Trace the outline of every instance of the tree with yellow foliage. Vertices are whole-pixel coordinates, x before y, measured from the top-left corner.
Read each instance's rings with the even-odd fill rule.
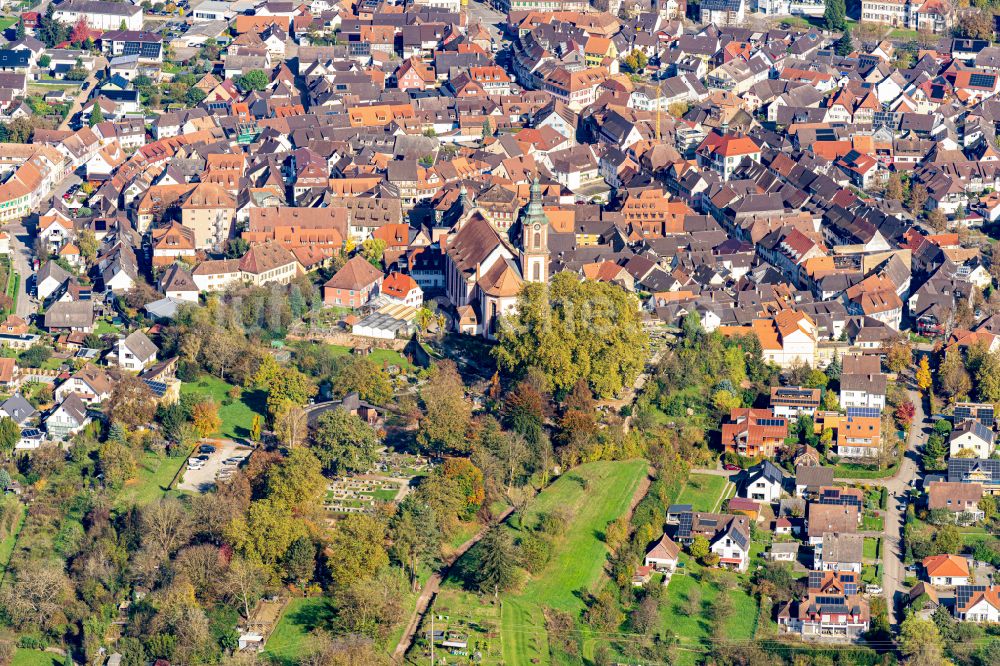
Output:
[[[925,355],[921,357],[918,369],[916,373],[916,382],[921,391],[928,392],[932,385],[932,377],[927,356]]]

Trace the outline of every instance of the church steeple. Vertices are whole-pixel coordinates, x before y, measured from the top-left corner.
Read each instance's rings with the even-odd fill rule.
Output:
[[[521,246],[520,251],[521,268],[523,277],[526,281],[537,282],[547,282],[548,276],[549,254],[547,245],[548,219],[542,205],[541,187],[537,175],[531,185],[529,202],[525,209],[522,221]]]

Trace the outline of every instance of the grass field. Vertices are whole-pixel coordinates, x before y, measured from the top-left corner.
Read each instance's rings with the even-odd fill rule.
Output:
[[[44,650],[26,649],[18,648],[15,653],[10,666],[59,666],[65,663],[65,659],[56,654],[43,651]]]
[[[9,28],[13,26],[18,22],[19,18],[12,16],[4,16],[0,18],[0,31],[5,31]]]
[[[878,479],[887,478],[893,476],[899,468],[897,463],[885,469],[876,469],[870,466],[851,463],[838,463],[834,468],[834,478],[872,479]]]
[[[878,557],[878,539],[873,537],[865,537],[863,543],[863,558],[873,560]]]
[[[548,646],[543,632],[538,632],[544,625],[543,606],[568,612],[575,617],[583,610],[584,604],[576,592],[582,588],[594,591],[602,577],[608,548],[603,540],[603,532],[608,524],[625,513],[647,470],[645,461],[623,462],[600,462],[583,465],[565,474],[537,496],[524,513],[523,525],[534,525],[540,515],[557,510],[570,511],[573,517],[564,537],[558,542],[548,565],[525,585],[520,593],[504,599],[501,635],[505,662],[511,664],[527,664],[538,658],[542,664],[548,662]]]
[[[324,627],[332,618],[333,612],[326,597],[294,598],[289,601],[278,623],[269,638],[265,647],[265,654],[275,660],[287,664],[295,663],[298,658],[307,653],[310,646],[310,633],[313,629]]]
[[[720,503],[720,499],[727,484],[726,477],[712,475],[691,473],[687,482],[682,489],[677,501],[678,504],[691,504],[694,511],[701,511],[710,512],[715,510]]]
[[[129,506],[134,505],[143,506],[156,501],[165,496],[168,490],[168,486],[180,468],[186,461],[186,456],[172,457],[162,456],[147,452],[138,462],[137,478],[127,482],[118,500],[121,506]]]
[[[862,515],[861,531],[866,531],[881,532],[884,528],[884,517],[872,515]]]
[[[234,439],[248,439],[254,415],[258,414],[263,418],[266,412],[264,391],[243,391],[239,399],[231,399],[228,395],[233,386],[215,376],[203,375],[196,381],[182,384],[181,393],[207,395],[213,398],[219,406],[219,415],[222,421],[221,430],[214,435]]]
[[[707,612],[714,600],[721,594],[729,595],[733,611],[723,625],[724,638],[731,641],[748,640],[753,637],[758,611],[757,601],[739,585],[739,577],[735,574],[719,570],[713,573],[720,582],[712,583],[704,580],[705,569],[686,554],[682,552],[680,559],[681,568],[672,577],[661,605],[661,627],[677,635],[680,646],[695,648],[702,646],[714,638]],[[699,657],[699,653],[680,650],[678,654],[678,664],[694,664]],[[698,603],[688,602],[694,594],[699,598]]]
[[[409,370],[413,368],[412,364],[403,355],[396,351],[384,349],[372,349],[367,358],[368,358],[381,367],[385,363],[392,365],[396,365],[405,370]],[[340,345],[327,345],[335,355],[347,355],[352,353],[352,348]]]

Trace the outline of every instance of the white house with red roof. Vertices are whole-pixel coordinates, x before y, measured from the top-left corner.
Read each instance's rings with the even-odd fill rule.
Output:
[[[724,179],[728,181],[745,157],[759,162],[761,158],[761,149],[750,137],[740,134],[723,134],[713,131],[702,142],[696,150],[698,165],[716,172]]]
[[[411,306],[415,308],[421,307],[423,300],[423,291],[412,277],[398,272],[392,272],[384,280],[381,287],[381,295],[391,302]]]

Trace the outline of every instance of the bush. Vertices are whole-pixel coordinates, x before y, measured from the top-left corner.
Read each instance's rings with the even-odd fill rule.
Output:
[[[531,532],[522,534],[518,542],[520,564],[530,573],[535,574],[541,571],[548,562],[551,556],[551,546],[549,542],[540,536]]]

